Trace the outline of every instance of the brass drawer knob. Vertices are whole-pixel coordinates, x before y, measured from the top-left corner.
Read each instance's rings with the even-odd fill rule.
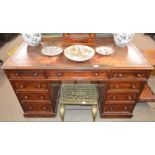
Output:
[[[112,96],[112,99],[115,100],[116,98],[116,96]]]
[[[27,94],[25,97],[24,95],[24,99],[28,99],[28,98]]]
[[[133,84],[131,87],[134,89],[137,87]]]
[[[41,94],[40,99],[43,99],[45,97],[42,95]]]
[[[98,75],[99,77],[99,73],[98,73],[93,74],[97,77]]]
[[[21,83],[20,88],[23,88],[25,86],[22,84]]]
[[[142,76],[139,72],[137,75],[138,79],[139,78]]]
[[[32,110],[32,107],[30,106],[27,108],[30,110]]]
[[[133,98],[129,95],[128,98],[130,100]]]
[[[120,74],[117,75],[120,77],[120,78],[124,76],[120,73]]]
[[[37,76],[39,75],[35,72],[34,71],[33,76],[37,77],[35,76]]]
[[[44,105],[43,110],[47,110],[47,107],[45,106]]]
[[[125,106],[124,109],[125,110],[129,109]]]
[[[60,72],[58,72],[57,75],[58,77],[62,77],[62,73]]]

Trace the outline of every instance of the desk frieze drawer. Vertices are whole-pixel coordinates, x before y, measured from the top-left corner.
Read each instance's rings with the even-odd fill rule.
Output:
[[[132,82],[128,81],[113,81],[109,82],[109,89],[118,90],[120,89],[125,90],[140,90],[144,83],[142,80],[142,82],[140,81],[133,82],[131,81]]]
[[[49,102],[36,102],[38,103],[34,102],[22,102],[22,105],[21,103],[24,112],[33,111],[40,112],[38,111],[43,112],[53,112],[51,103]]]
[[[123,105],[125,104],[120,105],[116,104],[106,104],[108,105],[104,105],[104,112],[130,112],[130,114],[133,110],[135,106],[134,104],[127,104]]]
[[[24,92],[17,93],[18,96],[21,101],[36,100],[43,100],[41,101],[45,100],[49,100],[50,99],[50,95],[48,93],[44,93],[40,92],[38,93],[34,92],[36,93],[30,92],[31,93],[25,92]]]
[[[118,92],[120,93],[107,93],[106,100],[107,101],[135,101],[137,98],[139,93],[132,93],[120,92],[122,93]]]
[[[121,79],[125,78],[130,79],[141,79],[148,78],[150,74],[150,72],[146,71],[111,71],[111,78],[117,78]]]
[[[25,79],[45,79],[44,70],[6,70],[7,77],[10,79],[22,79],[20,78]]]
[[[46,82],[40,81],[35,82],[37,81],[12,81],[12,84],[15,90],[18,91],[46,91],[44,90],[48,91],[48,84]]]
[[[100,78],[104,79],[106,78],[107,80],[108,76],[108,72],[104,71],[106,72],[96,71],[63,71],[65,70],[60,71],[52,70],[48,70],[50,71],[46,71],[47,77],[50,78]]]

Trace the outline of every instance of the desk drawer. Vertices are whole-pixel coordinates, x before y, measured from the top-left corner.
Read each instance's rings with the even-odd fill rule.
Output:
[[[47,88],[48,88],[48,84],[46,82],[40,81],[35,82],[37,81],[12,81],[12,84],[15,90],[18,91],[44,91],[44,90],[48,91]]]
[[[122,90],[140,90],[144,83],[145,82],[137,81],[136,82],[130,81],[132,82],[128,81],[113,81],[109,83],[109,89],[117,90],[121,89]]]
[[[123,105],[125,104],[120,105],[114,104],[106,104],[108,105],[104,105],[104,112],[132,112],[134,108],[135,105],[129,104],[127,104]]]
[[[34,79],[45,79],[44,72],[43,70],[6,70],[6,73],[9,79],[22,79],[20,78],[25,79],[31,79],[29,78]]]
[[[122,93],[118,92],[120,93],[107,93],[106,100],[107,101],[135,101],[137,98],[139,93],[133,93],[135,92],[131,93],[121,92]]]
[[[150,77],[149,76],[150,72],[146,71],[111,71],[111,78],[117,78],[121,79],[125,78],[132,79],[141,79],[142,77],[142,79]]]
[[[50,95],[48,93],[38,92],[39,93],[35,92],[36,93],[29,92],[31,93],[25,92],[19,92],[21,93],[17,93],[17,94],[20,99],[20,100],[24,101],[33,100],[49,100],[50,99]]]
[[[66,78],[66,79],[71,78],[76,78],[74,79],[79,78],[94,78],[98,79],[99,78],[103,79],[108,78],[108,72],[104,71],[106,72],[96,71],[70,71],[66,70],[68,71],[61,70],[63,71],[50,70],[45,73],[47,73],[47,77],[50,78],[61,78],[59,79],[63,78],[61,79]]]
[[[37,111],[48,112],[53,112],[51,103],[49,102],[24,102],[22,103],[22,107],[24,111],[25,112],[32,111],[36,111],[39,112]]]

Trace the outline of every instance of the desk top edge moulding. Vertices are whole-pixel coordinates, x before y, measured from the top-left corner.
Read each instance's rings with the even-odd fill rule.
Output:
[[[72,35],[66,34],[62,37],[42,37],[37,43],[35,42],[31,45],[24,42],[21,45],[13,55],[2,66],[14,90],[23,111],[25,117],[55,117],[57,113],[61,86],[63,82],[71,82],[76,81],[81,82],[88,82],[96,84],[99,96],[99,101],[98,105],[100,118],[128,118],[132,117],[134,108],[140,100],[141,95],[144,90],[153,67],[134,44],[130,42],[124,47],[118,47],[115,43],[113,37],[99,37],[92,33],[88,35],[84,34],[84,40],[81,33],[79,39],[77,35]],[[80,45],[88,47],[89,46],[95,53],[91,58],[85,61],[79,62],[68,59],[64,54],[64,50],[72,45]],[[41,50],[49,46],[55,46],[59,47],[63,50],[58,55],[50,56],[43,54]],[[114,51],[110,55],[103,55],[96,52],[96,48],[102,46],[107,47]],[[73,36],[74,39],[67,39],[64,41],[65,37],[69,38]],[[91,39],[86,39],[86,37],[90,37]],[[83,42],[80,42],[81,38]]]

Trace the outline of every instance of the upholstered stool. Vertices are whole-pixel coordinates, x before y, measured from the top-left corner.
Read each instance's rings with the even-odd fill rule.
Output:
[[[98,95],[97,89],[95,84],[62,84],[60,93],[59,104],[60,104],[59,111],[61,117],[61,121],[64,121],[65,111],[65,105],[78,105],[87,106],[91,106],[93,121],[95,121],[97,115],[97,111]]]

